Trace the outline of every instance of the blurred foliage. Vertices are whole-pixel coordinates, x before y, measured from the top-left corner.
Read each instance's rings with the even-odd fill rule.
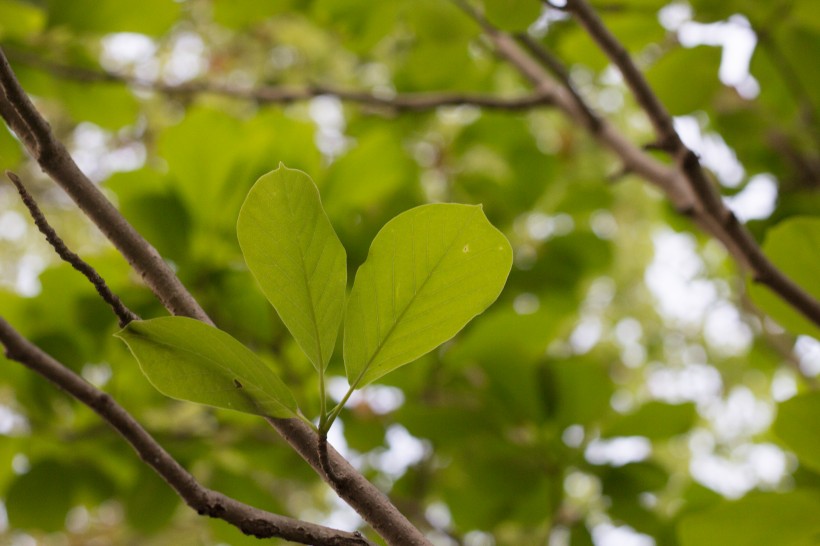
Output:
[[[392,96],[395,92],[454,91],[509,96],[526,93],[528,84],[490,50],[479,29],[453,2],[434,0],[371,3],[358,0],[145,0],[141,2],[0,0],[0,41],[22,83],[83,168],[172,265],[215,322],[275,367],[309,417],[319,412],[315,371],[265,299],[243,261],[234,230],[240,206],[253,181],[282,162],[311,174],[348,256],[348,288],[377,231],[396,214],[426,202],[478,203],[513,244],[515,259],[508,283],[496,304],[443,347],[367,388],[343,411],[331,439],[438,544],[613,544],[631,532],[662,545],[817,544],[820,489],[818,400],[801,376],[820,372],[817,329],[745,277],[725,251],[670,208],[659,193],[631,175],[617,176],[620,164],[579,128],[548,107],[515,113],[456,106],[409,114],[324,97],[286,104],[261,104],[210,93],[168,93],[116,82],[87,81],[82,70],[107,70],[168,85],[208,82],[233,87],[322,85]],[[672,113],[693,123],[708,144],[697,147],[726,196],[741,197],[761,173],[777,182],[772,207],[747,223],[770,257],[806,289],[818,295],[820,187],[820,72],[814,69],[820,48],[820,13],[813,0],[658,1],[592,2],[637,62]],[[121,402],[203,483],[251,504],[297,517],[356,527],[320,479],[259,418],[167,399],[151,387],[124,345],[114,337],[117,322],[86,281],[56,258],[31,224],[11,185],[0,185],[0,314],[34,342]],[[8,517],[0,541],[13,544],[26,533],[40,544],[255,544],[223,522],[205,520],[183,506],[96,415],[29,371],[0,357],[0,491]],[[488,0],[474,3],[492,23],[512,32],[528,31],[566,63],[581,94],[638,145],[652,141],[651,129],[606,58],[574,21],[535,2]],[[61,235],[97,269],[128,305],[146,319],[167,314],[139,279],[72,204],[24,155],[14,136],[1,129],[0,167],[20,173]],[[727,46],[732,28],[757,37],[746,80],[726,82]],[[735,157],[742,170],[733,183],[718,176]],[[344,385],[339,346],[327,374]]]

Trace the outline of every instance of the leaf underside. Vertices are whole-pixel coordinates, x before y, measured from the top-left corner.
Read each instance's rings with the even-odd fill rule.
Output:
[[[134,321],[116,335],[125,342],[138,361],[143,372],[156,389],[169,397],[263,416],[287,418],[296,416],[297,406],[293,395],[268,365],[242,344],[227,333],[193,319],[182,317],[164,317],[143,321]]]

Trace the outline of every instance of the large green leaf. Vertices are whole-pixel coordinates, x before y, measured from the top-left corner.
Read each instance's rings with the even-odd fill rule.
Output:
[[[298,409],[292,394],[266,363],[227,333],[193,319],[182,317],[163,317],[144,321],[134,321],[116,335],[124,341],[137,359],[143,372],[159,391],[170,397],[242,412],[274,417],[293,417]]]
[[[820,393],[812,392],[788,400],[779,405],[777,418],[773,426],[774,431],[797,456],[801,463],[817,472],[820,472]]]
[[[773,263],[814,298],[820,299],[820,259],[820,218],[808,217],[796,217],[784,221],[768,231],[762,249]],[[764,286],[750,282],[749,291],[752,301],[782,326],[794,334],[807,334],[817,338],[820,337],[820,328],[797,311],[773,292]]]
[[[820,510],[820,495],[815,491],[806,490],[780,494],[752,494],[738,501],[724,503],[713,509],[691,515],[683,518],[678,527],[679,540],[682,546],[719,546],[731,544],[733,546],[766,546],[776,544],[780,546],[806,546],[817,543],[817,537],[820,532],[820,519],[816,518]]]
[[[321,372],[325,369],[333,351],[344,310],[346,278],[346,253],[321,205],[318,190],[309,176],[300,171],[287,168],[280,164],[278,169],[261,177],[250,191],[240,212],[237,228],[238,237],[247,265],[259,283],[265,295],[278,312],[282,320],[315,367]]]
[[[434,204],[417,207],[401,214],[386,224],[373,241],[367,259],[357,272],[345,319],[344,354],[348,379],[353,387],[360,387],[423,355],[452,337],[474,317],[486,309],[500,294],[512,265],[512,250],[504,235],[489,223],[480,206],[453,204]]]

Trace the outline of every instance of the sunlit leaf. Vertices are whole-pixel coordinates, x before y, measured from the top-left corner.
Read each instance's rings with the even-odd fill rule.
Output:
[[[333,351],[344,310],[346,278],[346,254],[321,205],[318,190],[308,174],[279,165],[278,169],[260,178],[250,191],[240,213],[237,228],[238,238],[247,264],[268,299],[276,309],[286,326],[317,369],[324,370]]]
[[[227,333],[193,319],[182,317],[164,317],[143,321],[134,321],[117,334],[127,345],[137,359],[143,372],[159,391],[170,397],[232,410],[272,417],[293,417],[297,409],[296,402],[288,389],[266,363]]]
[[[481,207],[455,204],[436,204],[417,207],[398,216],[386,224],[373,241],[367,260],[357,272],[345,320],[344,355],[348,379],[354,386],[360,387],[421,356],[452,337],[475,316],[485,310],[500,294],[512,265],[512,250],[506,238],[486,220]]]

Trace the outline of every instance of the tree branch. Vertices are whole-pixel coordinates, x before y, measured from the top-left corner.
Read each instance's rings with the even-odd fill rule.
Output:
[[[730,240],[739,251],[752,271],[755,281],[765,284],[793,307],[816,324],[820,326],[820,303],[779,270],[763,253],[752,236],[724,204],[719,194],[703,169],[696,154],[686,147],[675,130],[673,120],[634,63],[625,48],[603,23],[585,0],[567,0],[567,8],[585,28],[590,35],[620,70],[627,84],[650,119],[657,133],[659,144],[671,153],[694,192],[704,216],[714,223],[714,230],[722,234],[721,240]]]
[[[53,228],[49,224],[33,198],[27,191],[18,176],[10,171],[6,171],[7,176],[15,186],[37,227],[59,256],[87,278],[95,288],[104,301],[111,307],[119,322],[119,327],[124,327],[133,320],[139,320],[138,316],[123,304],[119,297],[112,292],[105,281],[92,266],[87,263],[78,255],[69,249]]]
[[[47,173],[68,191],[81,208],[98,226],[171,313],[191,317],[213,324],[193,297],[155,250],[120,214],[104,196],[77,167],[63,145],[53,136],[48,125],[23,91],[0,49],[0,112]],[[352,507],[392,546],[430,545],[427,539],[390,502],[385,495],[363,477],[335,450],[328,448],[329,461],[344,479],[345,487],[330,483],[341,497]],[[268,419],[270,423],[289,444],[327,481],[318,463],[318,435],[299,419]],[[40,127],[36,132],[28,128],[29,123]]]
[[[49,125],[36,109],[18,82],[1,48],[0,50],[0,114],[46,173],[61,186],[80,208],[98,227],[137,271],[141,274],[144,281],[172,313],[189,316],[210,323],[209,318],[158,253],[125,219],[78,167],[62,143],[55,138]]]
[[[750,269],[756,282],[765,284],[789,304],[816,324],[820,325],[820,303],[780,271],[763,253],[752,236],[725,205],[703,170],[696,155],[683,144],[674,128],[671,117],[652,91],[626,51],[583,0],[568,0],[565,10],[574,14],[613,62],[619,67],[642,108],[647,112],[655,128],[660,146],[671,153],[677,162],[677,168],[671,168],[658,162],[642,150],[636,147],[610,123],[602,119],[597,130],[589,125],[588,106],[578,103],[580,97],[561,86],[509,36],[491,25],[460,0],[455,0],[466,12],[480,24],[500,55],[511,64],[540,91],[552,96],[554,105],[589,130],[596,139],[619,156],[625,168],[663,190],[678,211],[691,217],[699,227],[722,242],[729,252],[741,265]]]
[[[293,87],[265,86],[242,88],[215,82],[194,82],[172,85],[108,71],[96,70],[54,63],[31,55],[15,52],[11,57],[15,60],[44,70],[59,77],[84,82],[106,82],[123,84],[172,96],[185,96],[203,93],[253,101],[259,104],[285,104],[306,100],[324,95],[334,96],[343,101],[400,112],[420,112],[447,106],[469,106],[506,111],[520,111],[550,104],[550,97],[536,93],[518,97],[502,97],[484,94],[435,92],[396,94],[392,96],[380,96],[367,91],[343,89],[320,85],[300,88]]]
[[[90,408],[115,429],[133,448],[142,460],[162,477],[192,509],[203,515],[224,520],[240,529],[243,533],[261,538],[277,537],[304,544],[334,546],[374,546],[371,542],[358,533],[345,532],[263,511],[204,487],[167,452],[156,441],[132,416],[109,395],[96,388],[23,337],[0,316],[0,340],[9,359],[17,361],[45,378]]]
[[[602,122],[598,115],[589,107],[572,84],[570,77],[569,72],[561,61],[534,39],[526,33],[516,35],[516,38],[540,63],[549,69],[552,73],[569,93],[575,102],[578,109],[584,117],[586,121],[586,125],[590,131],[594,133],[600,130]]]
[[[430,546],[430,543],[422,533],[408,521],[380,490],[367,480],[343,457],[330,445],[326,443],[327,466],[332,468],[333,477],[326,476],[320,456],[319,436],[302,422],[294,419],[281,419],[267,418],[267,420],[320,476],[358,513],[391,545],[404,546]]]

